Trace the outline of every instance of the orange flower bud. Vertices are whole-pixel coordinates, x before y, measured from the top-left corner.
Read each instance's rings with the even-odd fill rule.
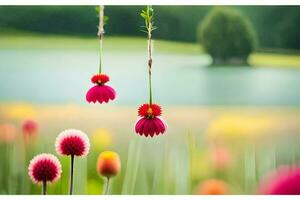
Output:
[[[224,181],[216,179],[208,179],[200,184],[198,188],[196,190],[196,194],[209,195],[221,195],[228,194],[228,186]]]
[[[104,176],[109,178],[115,176],[120,172],[121,168],[121,162],[119,156],[116,152],[110,151],[104,151],[99,155],[97,163],[97,170],[100,176]]]

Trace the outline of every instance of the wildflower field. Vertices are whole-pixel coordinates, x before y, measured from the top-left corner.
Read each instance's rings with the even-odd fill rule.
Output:
[[[299,159],[298,134],[299,129],[300,113],[297,108],[286,108],[228,107],[166,106],[164,115],[169,127],[167,134],[156,138],[144,138],[135,134],[133,128],[136,118],[136,111],[134,107],[126,106],[111,106],[99,107],[67,104],[57,105],[37,105],[18,103],[9,104],[1,104],[1,121],[10,123],[16,130],[5,129],[1,126],[2,136],[4,129],[6,134],[14,134],[14,138],[6,141],[1,137],[2,158],[5,162],[1,166],[2,194],[40,194],[40,188],[32,184],[27,173],[27,165],[32,156],[41,152],[46,152],[56,154],[54,145],[56,136],[63,130],[70,127],[79,128],[88,134],[91,144],[90,154],[85,158],[76,158],[75,169],[74,194],[101,194],[104,180],[97,175],[96,164],[98,154],[105,150],[114,150],[120,155],[122,166],[120,174],[112,180],[110,194],[197,194],[197,187],[204,181],[210,179],[222,179],[226,184],[228,194],[255,194],[259,183],[266,173],[282,165],[296,164]],[[62,165],[62,178],[56,183],[49,186],[49,194],[68,194],[69,158],[59,157]],[[20,124],[27,118],[34,118],[39,122],[38,137],[29,146],[24,143]]]
[[[258,51],[251,54],[248,59],[251,66],[239,65],[211,67],[212,59],[200,45],[188,43],[152,39],[152,33],[156,28],[153,23],[151,6],[140,13],[145,23],[146,37],[103,37],[104,32],[101,28],[104,22],[99,22],[98,39],[52,35],[7,30],[0,33],[0,194],[184,194],[299,194],[298,183],[300,179],[299,167],[300,155],[299,139],[300,127],[300,85],[300,54],[275,53]]]

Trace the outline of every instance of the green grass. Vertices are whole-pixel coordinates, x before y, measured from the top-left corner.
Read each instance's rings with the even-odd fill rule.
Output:
[[[256,66],[275,67],[287,67],[300,68],[300,55],[294,54],[288,54],[268,53],[253,53],[249,58],[249,60],[250,64]]]
[[[71,36],[45,35],[36,33],[20,32],[15,33],[14,31],[7,31],[0,33],[0,49],[18,49],[22,50],[27,49],[53,49],[62,50],[66,49],[87,50],[95,50],[99,48],[98,38],[87,38]],[[104,45],[104,49],[107,51],[135,51],[139,52],[141,51],[145,51],[147,46],[147,42],[146,38],[138,37],[115,37],[105,36]],[[199,54],[203,51],[200,45],[192,44],[193,43],[174,42],[162,40],[154,40],[154,50],[158,52],[165,53],[195,54]]]
[[[37,33],[13,31],[14,30],[7,30],[0,33],[0,49],[12,49],[17,50],[36,49],[59,50],[68,50],[91,51],[98,50],[99,46],[96,36],[95,38],[87,38],[71,36],[46,35]],[[300,68],[300,54],[296,53],[288,53],[284,50],[282,53],[276,52],[256,52],[249,56],[249,65],[261,67],[283,67]],[[105,51],[141,52],[145,52],[147,45],[146,38],[138,37],[115,37],[105,36],[104,46]],[[203,49],[199,44],[169,41],[163,40],[154,40],[154,52],[173,54],[180,54],[195,55],[204,53]]]

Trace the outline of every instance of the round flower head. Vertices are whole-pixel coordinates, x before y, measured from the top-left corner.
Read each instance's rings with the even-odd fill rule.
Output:
[[[121,168],[121,162],[119,156],[116,152],[108,151],[104,151],[99,155],[97,163],[97,170],[99,174],[99,175],[104,176],[109,178],[115,176],[120,172]]]
[[[89,89],[89,90],[86,95],[86,99],[89,103],[92,102],[94,103],[99,102],[100,104],[104,102],[106,103],[110,100],[114,100],[116,96],[116,94],[115,90],[111,87],[107,85],[104,84],[109,81],[109,77],[107,75],[103,74],[95,74],[91,79],[92,83],[96,84],[96,85]]]
[[[57,136],[55,144],[57,153],[61,155],[66,155],[85,156],[89,153],[90,145],[89,140],[86,134],[79,130],[73,129],[69,129],[62,132]]]
[[[138,108],[138,115],[142,117],[137,122],[135,126],[135,132],[142,136],[143,135],[147,137],[150,135],[152,137],[155,135],[164,134],[167,128],[167,126],[163,119],[157,116],[160,116],[162,112],[160,106],[156,104],[144,104]]]
[[[54,182],[57,181],[60,177],[62,172],[61,167],[61,165],[58,159],[53,155],[44,153],[45,154],[40,154],[34,157],[30,162],[28,169],[28,173],[31,179],[34,183],[50,182]]]
[[[29,120],[25,120],[22,125],[22,130],[24,135],[27,136],[31,136],[36,134],[38,130],[38,125],[36,121],[28,119]]]
[[[224,181],[216,179],[208,179],[200,184],[196,190],[196,194],[207,195],[221,195],[228,194],[228,187],[226,183]]]
[[[287,167],[280,167],[279,169],[272,172],[263,179],[261,185],[260,183],[259,193],[261,194],[274,195],[299,195],[300,193],[300,189],[299,185],[300,179],[300,166],[291,167],[285,166]]]

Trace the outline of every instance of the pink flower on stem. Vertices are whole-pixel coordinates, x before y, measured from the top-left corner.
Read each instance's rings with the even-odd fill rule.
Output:
[[[77,156],[81,156],[79,157],[85,156],[89,153],[90,145],[89,140],[86,134],[79,130],[73,129],[69,129],[62,132],[57,136],[55,144],[56,150],[59,155],[71,156],[70,162],[70,173],[69,190],[69,194],[72,195],[73,193],[73,181],[74,161],[74,157]]]
[[[165,122],[159,117],[157,116],[160,116],[162,112],[160,106],[156,104],[144,104],[139,107],[138,112],[139,116],[141,116],[141,117],[137,122],[135,126],[135,132],[142,136],[143,135],[147,137],[150,135],[152,137],[155,135],[164,134],[167,128],[167,126]]]
[[[273,171],[266,176],[262,181],[259,188],[258,192],[259,194],[276,195],[299,195],[300,193],[300,189],[299,185],[300,179],[300,166],[293,166],[291,167],[287,166],[283,166],[274,171]]]
[[[86,134],[79,130],[73,129],[69,129],[62,132],[57,136],[55,145],[57,153],[60,155],[65,155],[70,156],[68,155],[81,156],[85,156],[89,153],[90,145],[89,140]]]
[[[101,105],[103,102],[108,103],[109,101],[110,100],[114,100],[116,96],[116,94],[115,90],[111,87],[107,85],[104,84],[109,81],[109,77],[107,75],[103,74],[95,74],[91,79],[92,83],[96,84],[96,85],[89,89],[89,90],[86,95],[86,99],[89,103],[93,102],[94,103],[99,102]]]
[[[59,161],[54,155],[50,154],[43,153],[36,156],[31,160],[28,169],[28,174],[30,177],[33,183],[40,184],[41,182],[43,186],[42,189],[42,194],[46,194],[47,192],[47,182],[51,182],[52,183],[56,181],[60,178],[62,172],[61,167],[61,165]]]
[[[35,140],[38,132],[38,123],[36,121],[29,119],[25,120],[22,124],[22,130],[24,138],[25,144],[28,145],[32,144]]]
[[[36,121],[29,119],[25,120],[22,124],[22,130],[24,135],[26,135],[31,136],[36,134],[38,130],[38,123]]]

